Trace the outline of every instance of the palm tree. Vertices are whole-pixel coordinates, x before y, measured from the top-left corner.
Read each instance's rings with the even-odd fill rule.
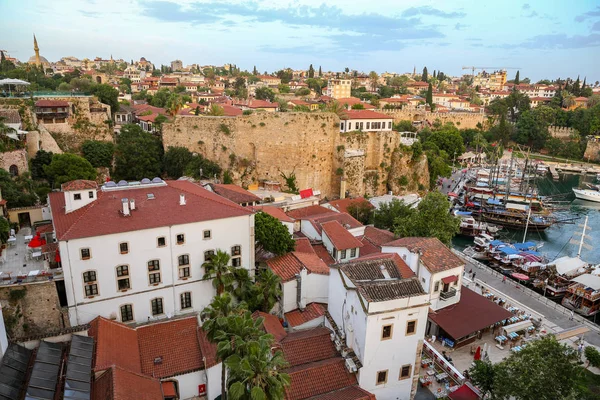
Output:
[[[167,109],[170,115],[173,116],[177,115],[183,106],[184,103],[182,97],[176,93],[172,93],[169,97],[167,101]]]
[[[257,281],[258,295],[261,302],[259,302],[261,311],[269,313],[282,296],[281,282],[281,278],[269,269],[265,269],[260,275]]]
[[[205,273],[202,279],[212,279],[213,285],[217,291],[217,295],[221,295],[226,290],[230,290],[233,283],[233,275],[228,265],[230,257],[225,251],[217,250],[216,254],[208,261],[204,263]]]
[[[6,124],[7,118],[8,117],[1,117],[0,115],[0,134],[2,135],[6,135],[10,133],[16,132],[16,130]]]
[[[250,342],[245,353],[243,358],[236,354],[232,355],[227,359],[226,363],[231,372],[230,382],[228,394],[231,400],[248,399],[280,399],[284,398],[285,387],[290,384],[290,378],[288,374],[280,372],[288,365],[284,358],[282,351],[278,350],[273,354],[271,350],[272,341],[262,340]]]
[[[346,111],[345,107],[336,100],[334,100],[328,104],[326,108],[326,112],[331,112],[335,114],[341,119],[347,117]]]
[[[212,104],[207,114],[207,115],[212,116],[222,116],[224,115],[224,111],[223,107],[222,107],[217,104]]]
[[[255,286],[251,278],[248,270],[244,268],[233,268],[232,266],[231,270],[235,284],[233,291],[234,296],[240,301],[248,302],[252,300],[250,296]],[[249,305],[248,309],[252,310],[255,308]]]
[[[575,103],[575,97],[574,95],[570,93],[565,91],[562,95],[563,99],[562,101],[562,105],[564,108],[568,108],[572,107]]]

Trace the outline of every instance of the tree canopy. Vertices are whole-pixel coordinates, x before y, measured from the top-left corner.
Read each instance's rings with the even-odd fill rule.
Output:
[[[258,246],[264,250],[277,255],[281,255],[294,250],[295,246],[295,242],[289,232],[287,227],[282,224],[279,220],[264,212],[259,212],[255,214],[255,236]]]
[[[167,150],[164,155],[163,161],[164,165],[164,170],[167,175],[172,178],[176,179],[184,175],[186,169],[188,165],[192,161],[193,157],[192,153],[185,147],[174,147],[170,146]]]
[[[54,154],[51,163],[48,165],[44,166],[44,172],[55,188],[66,182],[80,179],[89,180],[96,180],[97,172],[90,162],[84,158],[71,153],[65,153],[63,154]]]
[[[115,157],[115,179],[134,180],[138,180],[160,176],[162,165],[163,148],[160,140],[150,133],[143,131],[138,125],[128,124],[123,126],[116,140]]]
[[[86,159],[95,167],[111,167],[114,153],[114,144],[111,142],[104,142],[92,140],[89,140],[84,142],[81,149],[84,157]]]

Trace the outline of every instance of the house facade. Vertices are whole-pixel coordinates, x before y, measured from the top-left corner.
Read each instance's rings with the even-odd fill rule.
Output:
[[[385,114],[367,110],[349,110],[340,122],[340,133],[360,130],[364,132],[371,131],[375,132],[382,131],[392,131],[393,118]]]
[[[352,79],[341,79],[337,78],[335,79],[329,79],[328,84],[325,90],[324,94],[335,99],[346,98],[351,97]]]
[[[164,181],[156,178],[128,184],[124,180],[117,185],[112,181],[97,189],[91,181],[77,181],[63,185],[62,192],[51,193],[49,199],[55,233],[61,255],[67,303],[71,325],[87,323],[98,315],[127,323],[147,321],[204,309],[216,294],[210,280],[203,280],[204,270],[203,263],[210,260],[217,250],[222,250],[231,255],[231,265],[241,268],[254,269],[254,221],[253,212],[187,181]]]

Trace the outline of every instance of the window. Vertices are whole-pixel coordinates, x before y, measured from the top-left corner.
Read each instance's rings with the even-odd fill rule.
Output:
[[[117,280],[118,286],[118,290],[122,290],[121,291],[130,289],[130,283],[128,266],[126,265],[121,265],[116,268]]]
[[[407,324],[406,331],[406,335],[412,335],[416,333],[416,327],[417,321],[415,320],[411,321],[408,321]]]
[[[93,191],[89,191],[88,194],[89,198],[92,199],[94,198],[94,193]]]
[[[231,247],[231,253],[232,257],[231,261],[233,267],[240,267],[241,265],[241,246],[237,245]]]
[[[436,281],[434,285],[434,292],[438,292],[439,288],[439,281]]]
[[[356,248],[352,248],[350,252],[350,257],[356,257]]]
[[[131,304],[125,304],[127,305],[123,305],[120,307],[121,317],[122,322],[129,322],[134,320],[133,315],[133,308]]]
[[[176,241],[178,245],[180,245],[185,243],[185,235],[183,234],[178,234],[176,237]]]
[[[207,262],[211,260],[215,254],[215,251],[213,250],[208,250],[204,252],[204,261]]]
[[[241,257],[235,257],[237,258],[232,258],[232,266],[235,267],[240,267],[241,265]]]
[[[179,273],[179,278],[181,279],[188,278],[190,277],[189,256],[190,255],[181,255],[178,257]]]
[[[166,246],[166,241],[165,237],[158,237],[157,240],[157,245],[158,247],[162,247]]]
[[[366,124],[366,128],[367,130],[370,129],[370,122],[367,122]]]
[[[381,338],[381,340],[388,340],[392,338],[393,326],[394,325],[386,325],[382,327]]]
[[[152,314],[154,316],[158,315],[163,314],[163,299],[161,298],[156,298],[151,300],[151,304]]]
[[[82,248],[80,251],[81,259],[83,260],[87,260],[91,258],[91,253],[89,248]]]
[[[411,378],[410,377],[411,375],[412,365],[408,364],[410,365],[405,365],[400,368],[400,373],[399,380]]]
[[[92,297],[98,295],[98,291],[97,278],[96,271],[87,271],[83,273],[84,288],[86,297]]]
[[[203,233],[203,240],[204,238],[206,240],[211,239],[211,230],[204,230]]]
[[[340,127],[343,132],[344,129],[344,122],[341,122]]]
[[[81,194],[79,193],[77,193],[73,195],[74,199],[75,200],[81,200]]]
[[[123,242],[119,244],[119,249],[121,254],[127,254],[129,251],[128,247],[128,243],[127,242]]]
[[[348,130],[351,130],[352,124],[351,122],[348,122]]]
[[[342,259],[346,258],[346,250],[341,250],[340,254],[341,252],[340,258]]]
[[[231,255],[234,256],[241,256],[241,246],[233,246],[231,249]]]
[[[391,129],[392,127],[392,122],[390,122],[392,121],[388,122],[388,129]]]
[[[181,293],[180,297],[181,305],[181,309],[187,309],[192,307],[191,296],[191,292],[183,292],[185,293]]]
[[[376,385],[381,385],[387,383],[387,378],[388,370],[384,370],[382,371],[378,371],[377,374],[377,380]]]
[[[161,281],[160,266],[160,261],[158,260],[152,260],[148,262],[149,280],[149,284],[154,285],[159,284]]]

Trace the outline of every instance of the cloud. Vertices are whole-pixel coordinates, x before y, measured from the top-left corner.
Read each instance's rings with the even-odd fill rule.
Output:
[[[523,10],[527,10],[531,8],[530,4],[526,3],[524,4],[523,4],[522,8]]]
[[[600,31],[600,21],[596,22],[592,27],[591,30],[594,31]]]
[[[507,48],[520,47],[530,49],[576,49],[596,47],[600,47],[600,34],[580,35],[569,36],[565,34],[550,34],[546,35],[538,35],[528,39],[520,44],[505,44],[498,47]]]
[[[422,6],[420,7],[413,7],[409,8],[402,12],[402,17],[410,17],[422,15],[423,16],[433,16],[443,18],[456,18],[465,17],[467,13],[461,12],[445,12],[434,8],[430,6]]]
[[[539,14],[535,11],[532,11],[528,14],[524,15],[524,17],[529,18],[537,17],[538,15]]]
[[[581,22],[589,18],[598,17],[600,16],[600,6],[597,6],[596,8],[592,10],[582,14],[575,17],[575,21],[580,22]]]
[[[82,10],[78,10],[80,11],[78,12],[84,16],[94,18],[98,18],[100,15],[100,13],[96,12]]]
[[[464,40],[470,41],[477,42],[479,42],[483,40],[480,38],[468,38]]]
[[[421,7],[401,16],[384,15],[376,13],[345,14],[340,7],[323,5],[317,7],[301,6],[277,9],[262,8],[255,2],[232,4],[217,2],[193,3],[183,6],[170,1],[151,1],[144,6],[141,14],[160,21],[172,23],[187,23],[198,25],[223,24],[225,20],[235,20],[242,24],[282,23],[288,27],[321,28],[322,33],[312,29],[311,33],[334,45],[340,50],[366,52],[399,48],[402,41],[418,39],[440,38],[445,36],[437,28],[425,25],[417,15],[435,15],[449,18],[463,14],[460,13],[447,13],[428,7]],[[277,47],[270,47],[266,44],[262,48],[271,52],[284,50]]]
[[[468,27],[469,26],[464,24],[458,23],[456,23],[454,27],[456,31],[457,30],[461,30],[464,29]]]

